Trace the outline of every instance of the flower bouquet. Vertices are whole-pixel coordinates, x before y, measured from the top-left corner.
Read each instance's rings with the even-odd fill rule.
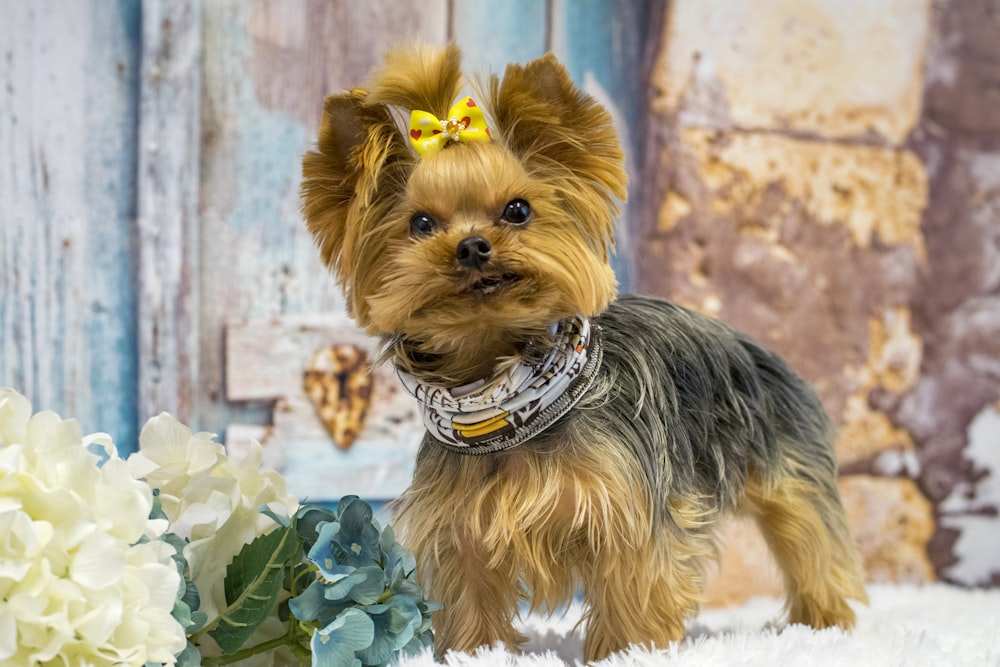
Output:
[[[195,434],[166,413],[147,421],[140,435],[139,451],[123,460],[108,434],[83,435],[78,424],[50,412],[33,413],[27,399],[11,389],[0,389],[0,622],[0,665],[316,665],[331,666],[384,665],[400,653],[413,654],[431,646],[430,615],[439,607],[425,599],[414,581],[415,559],[394,537],[391,527],[380,528],[369,505],[352,495],[341,499],[335,510],[316,505],[299,505],[278,473],[261,470],[261,448],[256,442],[244,459],[229,458],[211,434]]]

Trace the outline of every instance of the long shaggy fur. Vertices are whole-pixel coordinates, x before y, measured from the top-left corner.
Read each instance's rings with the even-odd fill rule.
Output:
[[[429,441],[421,447],[414,484],[398,503],[409,546],[424,556],[425,578],[453,591],[462,603],[443,610],[437,632],[447,645],[472,646],[497,640],[516,641],[508,628],[503,635],[469,637],[467,602],[505,607],[507,620],[521,597],[538,607],[565,604],[581,583],[590,608],[585,655],[592,659],[632,643],[665,644],[683,637],[684,620],[698,609],[706,566],[715,551],[713,526],[722,512],[745,511],[757,518],[786,576],[791,622],[852,626],[854,615],[845,599],[865,599],[857,556],[846,525],[836,485],[829,424],[814,393],[778,357],[716,321],[657,299],[625,296],[594,320],[603,333],[605,356],[596,382],[575,410],[541,436],[505,454],[483,457],[458,456]],[[526,587],[500,587],[509,600],[493,599],[479,585],[495,586],[494,576]],[[451,569],[458,553],[476,577],[455,577]]]
[[[865,600],[859,565],[839,497],[829,423],[815,394],[780,358],[717,321],[657,299],[615,296],[615,280],[607,261],[618,203],[626,194],[623,158],[609,114],[573,85],[565,69],[550,55],[481,82],[477,100],[486,112],[493,141],[451,145],[418,160],[395,118],[415,108],[444,117],[462,87],[459,51],[451,45],[441,50],[410,46],[390,54],[365,86],[327,99],[317,149],[304,157],[303,210],[323,257],[341,282],[351,312],[370,333],[383,337],[391,361],[427,383],[452,386],[489,378],[548,344],[551,324],[577,314],[590,318],[603,344],[603,360],[594,383],[574,409],[535,438],[508,451],[480,456],[456,454],[427,439],[421,447],[412,486],[396,503],[397,526],[415,554],[430,596],[445,605],[434,619],[438,652],[497,642],[522,642],[512,623],[522,600],[537,609],[559,607],[582,586],[587,604],[585,657],[592,661],[633,643],[664,645],[683,636],[685,623],[701,602],[705,566],[715,554],[714,524],[726,512],[743,512],[755,517],[785,576],[789,621],[849,628],[855,619],[847,599]],[[475,268],[457,260],[456,247],[468,238],[481,237],[490,247],[489,261]],[[530,202],[531,218],[526,224],[508,225],[501,215],[511,200]],[[414,215],[431,218],[434,229],[414,234],[409,226]]]

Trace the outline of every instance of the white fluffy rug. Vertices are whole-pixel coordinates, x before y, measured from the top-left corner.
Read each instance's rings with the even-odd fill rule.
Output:
[[[634,647],[597,664],[602,667],[633,666],[645,667],[762,666],[854,667],[870,665],[880,667],[1000,667],[1000,591],[965,590],[941,585],[914,586],[869,586],[870,607],[858,607],[858,626],[851,634],[834,629],[818,631],[802,626],[790,626],[780,630],[768,625],[781,617],[781,602],[769,599],[754,600],[741,607],[705,611],[690,624],[689,637],[680,644],[653,651]],[[501,666],[520,667],[558,667],[581,664],[582,639],[572,631],[579,616],[579,609],[570,609],[565,616],[553,618],[529,617],[521,623],[531,638],[523,653],[513,653],[501,647],[480,650],[474,655],[450,653],[446,663],[455,667]],[[408,667],[431,667],[435,664],[428,654],[402,662]]]

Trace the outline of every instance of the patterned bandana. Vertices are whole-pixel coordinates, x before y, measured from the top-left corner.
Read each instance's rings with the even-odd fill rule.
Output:
[[[592,330],[588,320],[577,317],[564,320],[553,326],[554,346],[544,359],[533,363],[523,362],[509,371],[498,381],[482,380],[453,389],[421,383],[409,373],[396,369],[404,386],[419,402],[424,423],[431,436],[443,447],[464,454],[482,454],[496,452],[522,444],[548,427],[573,408],[594,380],[602,358],[599,330]]]

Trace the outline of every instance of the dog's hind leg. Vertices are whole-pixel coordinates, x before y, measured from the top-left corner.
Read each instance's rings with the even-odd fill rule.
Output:
[[[748,508],[754,517],[784,576],[789,623],[801,623],[817,628],[836,626],[849,630],[855,624],[855,614],[846,600],[867,601],[858,554],[848,529],[845,513],[839,496],[834,470],[823,471],[829,466],[808,466],[787,457],[783,462],[782,473],[766,485],[752,480],[747,490]]]

